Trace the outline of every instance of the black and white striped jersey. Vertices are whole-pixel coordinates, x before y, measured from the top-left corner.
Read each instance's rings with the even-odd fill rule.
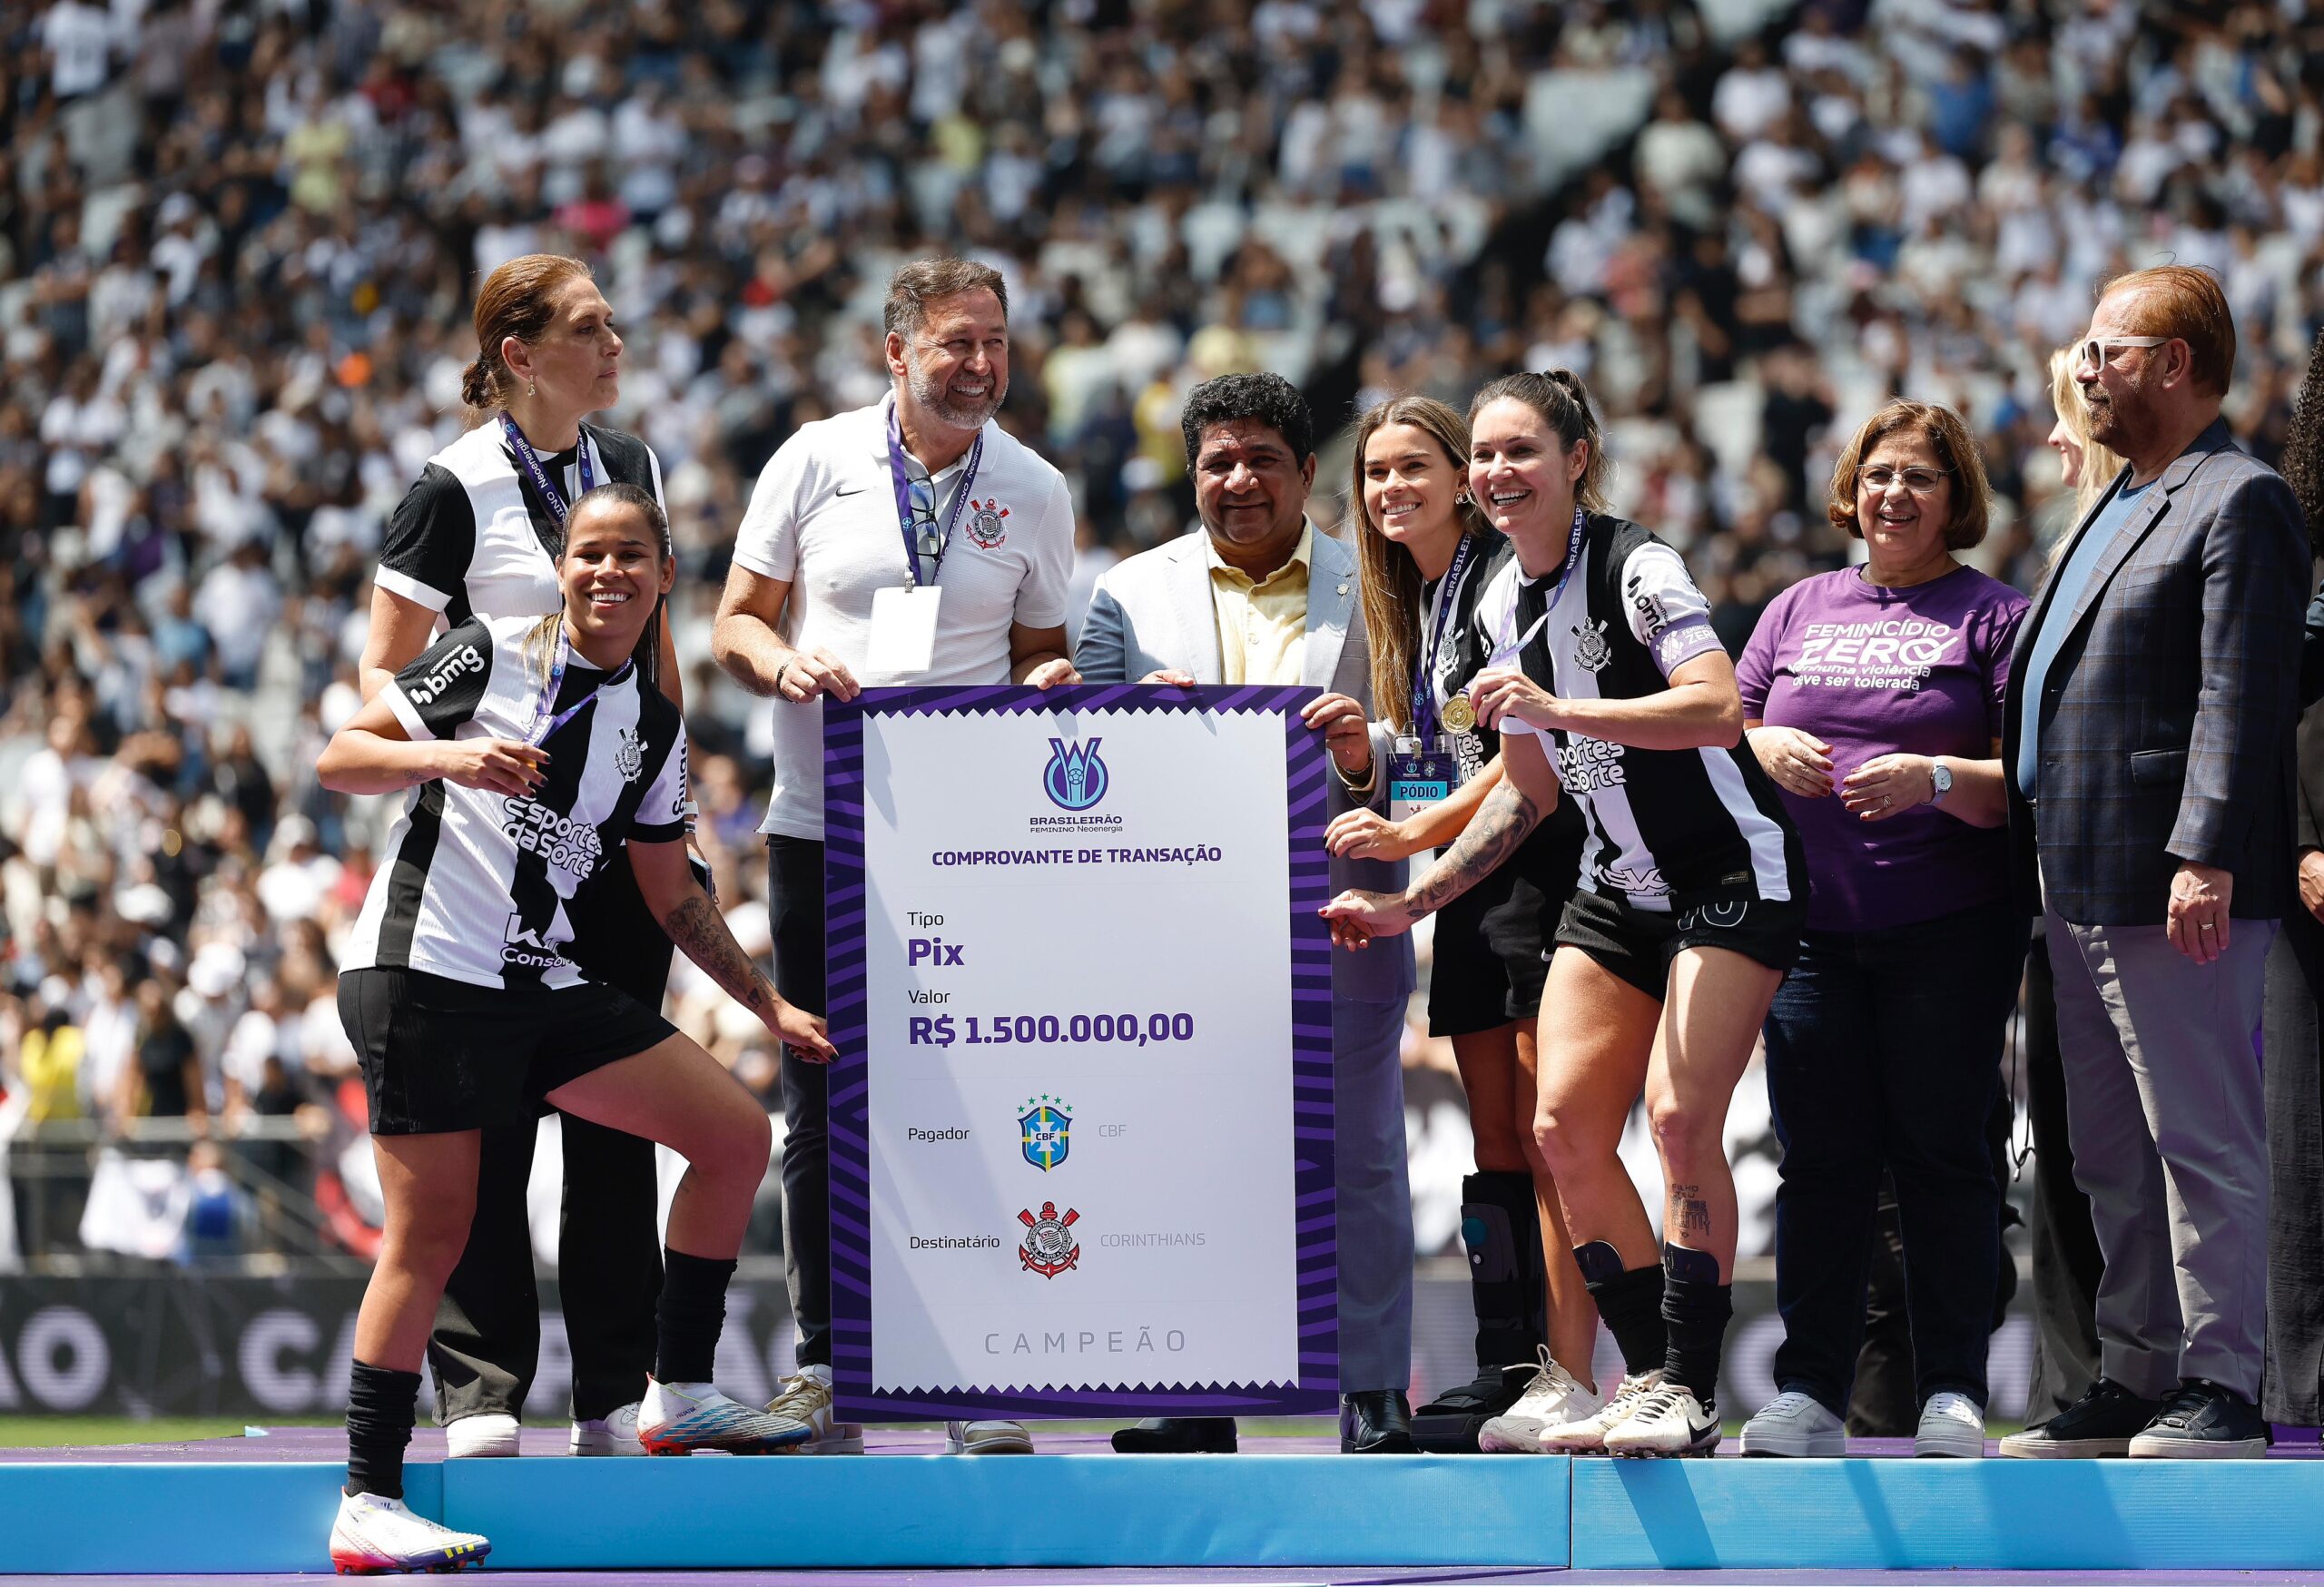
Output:
[[[1643,910],[1664,912],[1734,901],[1805,899],[1807,885],[1804,853],[1771,783],[1746,745],[1655,752],[1561,731],[1551,734],[1562,790],[1581,808],[1587,825],[1580,879],[1581,885]],[[1675,550],[1636,524],[1608,516],[1589,516],[1571,576],[1527,579],[1512,557],[1481,598],[1480,624],[1495,650],[1504,653],[1530,632],[1519,662],[1528,677],[1561,698],[1634,699],[1664,691],[1671,670],[1720,646],[1709,624],[1709,606]],[[1524,723],[1506,721],[1503,733],[1535,733]]]
[[[563,544],[561,525],[513,454],[497,416],[458,439],[431,459],[389,521],[375,577],[378,586],[439,613],[438,634],[471,617],[541,616],[562,609],[554,561]],[[539,459],[568,504],[578,498],[582,449],[587,448],[594,483],[626,482],[649,489],[659,502],[663,496],[658,459],[643,439],[584,423],[576,447]]]
[[[520,798],[434,780],[414,788],[395,824],[344,956],[342,968],[409,968],[487,988],[565,988],[585,979],[562,951],[574,935],[566,905],[600,866],[625,862],[625,841],[679,842],[684,834],[685,740],[679,712],[658,690],[643,686],[635,665],[602,674],[572,653],[552,710],[580,706],[547,736],[547,780],[534,796]],[[527,738],[545,722],[540,702],[556,642],[532,643],[539,618],[469,619],[446,633],[381,692],[410,739]]]

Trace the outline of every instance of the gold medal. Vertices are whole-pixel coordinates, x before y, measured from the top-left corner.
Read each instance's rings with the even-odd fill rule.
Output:
[[[1448,700],[1441,714],[1444,725],[1456,734],[1467,734],[1475,727],[1477,719],[1474,706],[1464,694],[1454,694]]]

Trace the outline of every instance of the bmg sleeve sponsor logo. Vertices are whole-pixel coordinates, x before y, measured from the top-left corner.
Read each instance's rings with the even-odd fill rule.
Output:
[[[470,673],[482,674],[487,665],[484,657],[475,646],[465,645],[438,664],[436,667],[406,690],[408,696],[416,706],[432,704],[456,681]]]

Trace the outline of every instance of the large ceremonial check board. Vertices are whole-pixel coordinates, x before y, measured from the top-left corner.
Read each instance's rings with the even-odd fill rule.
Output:
[[[830,1072],[833,1365],[841,1414],[857,1420],[1325,1412],[1336,1405],[1330,941],[1316,912],[1326,900],[1326,753],[1298,715],[1314,689],[1116,686],[877,689],[825,706],[829,1009],[839,1059]]]

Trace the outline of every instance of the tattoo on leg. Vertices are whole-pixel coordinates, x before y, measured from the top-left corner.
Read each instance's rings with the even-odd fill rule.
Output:
[[[1681,1235],[1709,1237],[1711,1233],[1711,1217],[1708,1200],[1701,1196],[1701,1187],[1694,1184],[1675,1184],[1669,1188],[1666,1222]]]

